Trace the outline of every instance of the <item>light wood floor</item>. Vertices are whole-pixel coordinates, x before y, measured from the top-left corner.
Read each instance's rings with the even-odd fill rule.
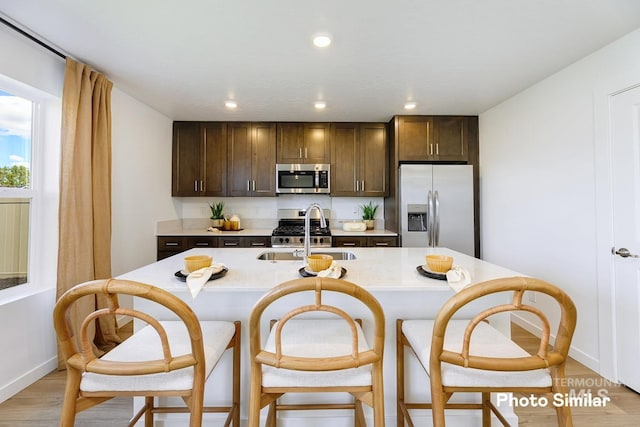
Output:
[[[51,427],[57,425],[65,379],[65,372],[53,372],[0,405],[0,427]],[[567,377],[584,382],[590,381],[597,385],[591,388],[593,393],[602,388],[606,388],[612,400],[606,408],[574,408],[572,412],[575,426],[581,427],[632,426],[640,426],[640,395],[628,389],[614,385],[603,384],[604,380],[595,373],[572,359],[567,366]],[[126,425],[132,413],[131,398],[117,398],[77,415],[76,427],[92,427],[121,426]],[[555,413],[551,407],[546,408],[516,408],[521,426],[556,426]],[[531,350],[532,342],[535,349],[535,338],[517,325],[512,325],[512,338],[525,349]]]

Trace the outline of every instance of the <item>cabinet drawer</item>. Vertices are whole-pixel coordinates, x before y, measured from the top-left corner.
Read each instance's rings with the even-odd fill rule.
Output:
[[[250,237],[243,237],[243,247],[271,247],[271,236],[252,236]]]
[[[332,240],[333,246],[338,247],[362,247],[367,245],[366,237],[351,236],[345,236],[343,237],[333,237]]]
[[[165,236],[163,237],[158,237],[158,251],[166,251],[179,252],[183,251],[187,249],[186,237]]]
[[[222,237],[218,238],[218,247],[223,248],[228,247],[242,247],[243,245],[242,237],[238,236],[234,236],[236,237]]]
[[[392,236],[390,237],[380,236],[382,237],[369,237],[367,242],[369,247],[397,247],[397,238]]]
[[[190,250],[190,248],[204,248],[202,247],[214,248],[218,247],[218,238],[216,237],[196,236],[198,237],[189,237],[187,240],[187,246]]]

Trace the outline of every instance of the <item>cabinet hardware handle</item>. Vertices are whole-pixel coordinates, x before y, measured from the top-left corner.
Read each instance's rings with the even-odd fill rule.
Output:
[[[251,242],[251,246],[265,246],[265,243],[259,242]]]
[[[439,143],[436,143],[436,155],[439,156]]]
[[[250,180],[247,180],[247,184],[246,191],[249,192],[250,190]]]
[[[256,182],[254,179],[252,182],[252,191],[255,192],[256,190]]]
[[[302,149],[300,146],[299,151],[299,158],[302,158]]]
[[[224,242],[224,246],[238,246],[239,243],[237,242]]]
[[[355,191],[358,192],[359,190],[359,182],[357,179],[355,182]]]
[[[308,150],[306,146],[305,149],[305,154],[304,158],[307,159],[308,157]]]
[[[361,191],[364,192],[365,190],[365,182],[366,181],[362,180]]]
[[[194,191],[196,192],[198,191],[198,187],[197,180],[194,180]]]
[[[433,144],[430,144],[430,154],[432,157],[433,153]]]
[[[209,246],[209,243],[205,242],[196,242],[196,246]]]
[[[204,191],[203,188],[203,180],[200,180],[200,191]]]
[[[165,242],[165,246],[179,246],[179,243],[175,242]]]
[[[380,242],[376,242],[375,245],[376,246],[389,246],[389,243]]]
[[[356,246],[356,244],[352,242],[345,242],[344,241],[343,246]]]

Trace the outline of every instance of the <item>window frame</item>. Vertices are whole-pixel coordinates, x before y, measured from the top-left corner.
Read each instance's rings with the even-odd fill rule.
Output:
[[[59,164],[54,165],[50,172],[45,172],[45,159],[50,155],[45,150],[45,135],[53,131],[58,133],[50,142],[55,143],[57,138],[58,146],[53,150],[54,156],[47,161],[56,162],[55,153],[59,157],[59,141],[60,123],[59,119],[50,119],[56,115],[55,108],[61,109],[61,100],[40,90],[0,74],[0,90],[28,100],[32,102],[31,137],[30,188],[22,188],[0,187],[0,198],[25,198],[30,200],[28,240],[27,283],[0,290],[0,305],[31,294],[55,287],[56,279],[48,276],[47,270],[51,271],[50,266],[43,268],[38,260],[55,255],[55,264],[57,267],[57,208],[59,193],[57,181],[53,186],[55,194],[55,243],[51,244],[52,233],[46,231],[44,224],[49,224],[52,219],[43,206],[45,196],[43,189],[48,186],[44,179],[59,179]],[[47,249],[55,247],[55,254]],[[48,109],[54,109],[53,114],[48,114]]]

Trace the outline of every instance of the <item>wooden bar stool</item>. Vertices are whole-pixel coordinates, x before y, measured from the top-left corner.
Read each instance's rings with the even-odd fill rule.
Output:
[[[153,426],[153,413],[190,412],[190,427],[201,427],[203,412],[229,412],[224,425],[239,427],[240,379],[240,322],[212,321],[200,321],[188,305],[179,298],[157,287],[131,281],[110,279],[93,281],[75,286],[60,297],[54,308],[53,320],[58,339],[67,366],[67,379],[60,423],[60,427],[73,427],[77,413],[118,396],[145,396],[145,404],[129,423],[132,427],[144,414],[146,427]],[[90,327],[99,316],[120,315],[135,317],[148,324],[102,357],[95,356],[88,334]],[[205,381],[227,349],[233,349],[231,401],[229,406],[203,407]],[[180,319],[173,321],[159,321],[144,312],[119,307],[118,300],[120,294],[147,299],[170,309]],[[81,325],[72,325],[68,320],[76,302],[83,297],[95,298],[99,294],[105,296],[109,307],[88,313]],[[187,407],[162,407],[155,404],[155,396],[179,396],[185,401]]]
[[[365,426],[362,402],[373,407],[374,427],[384,427],[382,368],[384,337],[384,314],[378,301],[368,292],[358,285],[340,279],[322,278],[305,278],[283,283],[269,291],[253,308],[250,319],[251,386],[249,416],[249,427],[259,427],[260,410],[268,404],[269,408],[266,425],[270,427],[276,427],[277,411],[282,410],[343,409],[355,409],[355,426]],[[311,304],[297,307],[283,316],[273,326],[264,346],[260,334],[263,314],[268,307],[288,295],[305,293],[297,297],[309,297]],[[369,346],[359,323],[348,314],[349,306],[341,308],[325,304],[325,299],[331,298],[333,294],[345,295],[354,301],[359,301],[370,311],[373,324],[373,345]],[[285,393],[294,393],[342,392],[350,393],[354,399],[353,403],[280,404],[277,400]]]
[[[504,426],[509,426],[506,420],[491,401],[491,392],[512,392],[538,394],[555,393],[566,393],[565,364],[576,323],[577,314],[575,306],[567,294],[555,286],[541,280],[522,277],[513,277],[484,282],[465,288],[447,301],[438,313],[435,320],[397,320],[397,383],[398,427],[413,426],[409,411],[413,409],[431,409],[434,427],[445,426],[445,409],[482,409],[482,426],[490,427],[492,412]],[[542,333],[537,354],[531,355],[483,320],[494,314],[513,311],[526,311],[540,318]],[[430,377],[431,403],[406,402],[404,396],[405,390],[404,347],[409,348]],[[560,317],[553,347],[549,348],[550,324],[546,315],[538,309],[523,303],[524,291],[549,295],[559,306]],[[453,315],[464,306],[480,298],[500,292],[513,292],[512,303],[492,307],[483,311],[470,320],[452,320]],[[482,403],[447,403],[454,392],[479,392],[482,396]],[[558,426],[573,426],[569,406],[557,406],[556,411]]]

